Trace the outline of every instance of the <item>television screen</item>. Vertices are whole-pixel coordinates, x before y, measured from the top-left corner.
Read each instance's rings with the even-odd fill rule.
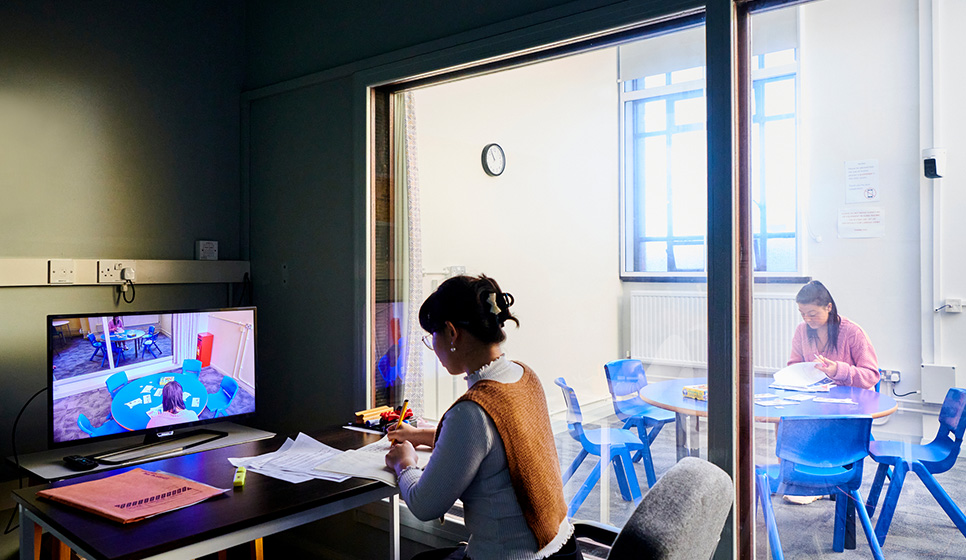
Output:
[[[49,378],[49,437],[51,446],[80,442],[92,438],[108,438],[141,433],[148,435],[172,431],[176,428],[248,415],[256,411],[255,307],[230,309],[100,314],[51,315],[47,317]]]

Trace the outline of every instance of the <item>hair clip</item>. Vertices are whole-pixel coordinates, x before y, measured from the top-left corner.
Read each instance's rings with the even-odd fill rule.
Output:
[[[497,303],[497,294],[494,292],[490,293],[487,300],[490,305],[490,312],[496,315],[500,315],[500,309]]]

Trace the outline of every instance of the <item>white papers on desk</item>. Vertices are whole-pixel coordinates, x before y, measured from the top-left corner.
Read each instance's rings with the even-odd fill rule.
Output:
[[[288,438],[278,451],[254,457],[240,458],[230,458],[229,462],[236,467],[243,466],[250,471],[294,483],[299,483],[314,479],[320,479],[341,482],[350,477],[345,475],[321,472],[313,470],[314,466],[327,459],[342,454],[342,451],[335,449],[316,440],[300,432],[294,441]]]
[[[801,362],[786,367],[774,373],[774,383],[769,386],[772,388],[797,391],[816,392],[828,392],[834,383],[829,380],[824,372],[816,368],[814,362]]]
[[[395,472],[385,465],[385,456],[391,447],[391,443],[387,436],[377,442],[355,450],[348,450],[316,466],[317,471],[340,473],[357,477],[377,480],[394,487],[397,485]],[[431,456],[431,451],[424,448],[416,448],[418,460],[417,464],[421,467],[425,467]]]

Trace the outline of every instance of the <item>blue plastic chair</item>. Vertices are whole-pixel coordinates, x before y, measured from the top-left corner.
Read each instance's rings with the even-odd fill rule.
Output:
[[[568,516],[572,517],[583,503],[600,478],[604,461],[602,456],[605,441],[608,455],[607,465],[613,464],[621,494],[625,500],[634,501],[641,499],[641,490],[633,467],[630,452],[648,450],[646,444],[628,430],[607,428],[601,429],[585,430],[582,425],[582,416],[575,392],[566,383],[562,376],[554,381],[561,389],[568,407],[567,412],[568,431],[573,438],[581,443],[582,449],[562,477],[564,485],[568,482],[584,459],[590,454],[602,457],[568,505]],[[645,468],[653,469],[648,452],[645,458]]]
[[[182,373],[192,373],[196,375],[196,376],[200,376],[202,365],[201,361],[196,359],[184,359],[182,366]]]
[[[675,421],[675,414],[671,411],[659,408],[649,404],[640,399],[639,392],[648,382],[643,365],[639,360],[627,359],[620,359],[609,362],[604,365],[605,374],[615,413],[620,420],[624,421],[624,429],[636,428],[641,441],[650,446],[659,434],[664,425]],[[647,471],[649,487],[655,483],[653,468]],[[637,452],[633,458],[635,462],[642,459],[645,453],[650,454],[649,448],[645,451]]]
[[[780,460],[779,464],[756,468],[756,486],[768,533],[773,559],[780,560],[784,559],[771,500],[771,493],[801,496],[822,496],[833,495],[835,499],[835,520],[833,536],[833,551],[842,552],[845,546],[846,521],[852,511],[857,512],[874,557],[878,560],[883,558],[881,549],[862,499],[858,491],[862,483],[863,462],[869,451],[872,418],[867,416],[807,417],[782,417],[778,426],[776,440],[776,454]]]
[[[111,419],[106,420],[101,426],[94,428],[89,419],[83,413],[79,413],[77,422],[80,429],[92,437],[121,433],[128,431],[118,424],[115,420]]]
[[[156,341],[159,333],[154,333],[149,335],[144,338],[142,344],[142,358],[144,358],[146,352],[150,352],[154,358],[157,358],[162,352]],[[158,355],[154,354],[157,349]]]
[[[147,332],[148,336],[154,335],[156,330],[156,327],[153,325],[149,326],[149,327]]]
[[[213,414],[213,418],[220,415],[225,415],[227,409],[237,394],[238,389],[238,385],[236,380],[228,376],[224,376],[221,381],[220,389],[218,392],[208,395],[207,407]]]
[[[105,344],[97,340],[95,334],[91,333],[87,337],[89,341],[94,349],[94,351],[89,361],[93,361],[99,352],[106,357],[104,350]],[[103,367],[103,360],[102,365]]]
[[[119,389],[129,382],[126,372],[122,371],[113,374],[107,378],[106,382],[105,382],[112,398],[113,398]]]
[[[892,467],[893,475],[875,529],[879,544],[883,545],[892,520],[905,477],[910,470],[917,475],[963,535],[966,536],[966,516],[932,475],[946,472],[954,466],[958,457],[966,430],[966,388],[950,388],[944,400],[939,417],[939,429],[933,441],[924,445],[893,441],[873,441],[870,445],[870,456],[879,463],[866,506],[868,516],[873,515],[887,472]]]

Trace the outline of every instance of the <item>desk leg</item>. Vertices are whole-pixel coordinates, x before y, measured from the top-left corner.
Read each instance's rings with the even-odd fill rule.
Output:
[[[26,515],[22,506],[18,506],[19,512],[19,520],[20,560],[40,560],[41,544],[42,529],[40,525],[34,523],[33,519]]]
[[[677,455],[677,460],[689,456],[700,457],[698,430],[698,417],[676,412],[676,420],[675,424]]]
[[[389,497],[390,509],[390,547],[391,545],[390,556],[391,560],[400,560],[400,530],[399,497],[398,493]]]

